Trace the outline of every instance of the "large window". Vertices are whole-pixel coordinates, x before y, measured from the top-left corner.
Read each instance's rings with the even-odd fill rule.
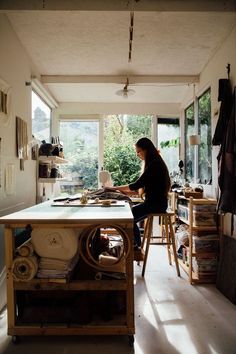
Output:
[[[60,122],[60,138],[63,144],[63,147],[65,158],[69,160],[69,164],[61,166],[60,168],[63,172],[63,176],[67,180],[60,182],[62,192],[66,192],[70,194],[77,193],[83,189],[98,188],[98,162],[99,140],[99,121],[83,120],[71,121],[65,120]]]
[[[151,126],[152,116],[148,115],[110,115],[105,118],[104,125],[104,168],[112,173],[112,179],[116,185],[132,183],[140,174],[141,167],[140,162],[136,155],[134,145],[137,140],[142,137],[146,137],[151,138]]]
[[[51,125],[51,109],[33,90],[32,92],[32,133],[35,138],[40,140],[40,141],[44,140],[48,142],[49,142],[50,137]]]
[[[211,136],[211,93],[210,88],[195,100],[197,107],[196,122],[194,116],[194,102],[185,110],[185,176],[187,181],[192,182],[194,181],[198,183],[207,184],[205,183],[212,184],[212,159]],[[194,146],[189,145],[189,135],[194,135],[199,133],[200,137],[200,145]]]
[[[194,163],[195,159],[194,152],[194,146],[189,145],[189,136],[195,134],[194,115],[194,104],[191,104],[185,111],[185,140],[184,138],[185,144],[185,175],[186,181],[191,182],[193,181],[194,173]]]
[[[180,140],[179,119],[177,118],[158,118],[158,126],[157,130],[158,136],[158,147],[160,150],[162,157],[166,163],[170,173],[173,176],[179,172],[178,164],[179,162],[179,146]]]
[[[210,89],[203,94],[198,98],[198,117],[200,140],[200,146],[198,156],[198,178],[200,183],[212,183],[212,157],[211,134],[211,94]]]

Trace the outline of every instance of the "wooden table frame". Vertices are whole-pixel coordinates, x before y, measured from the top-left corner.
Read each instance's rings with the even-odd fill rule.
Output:
[[[107,213],[105,208],[102,208],[103,217],[94,218],[76,218],[79,214],[79,208],[76,212],[72,207],[74,214],[72,218],[61,218],[56,221],[53,217],[49,218],[42,217],[38,218],[32,215],[26,219],[25,213],[19,212],[0,218],[0,223],[5,224],[5,245],[6,259],[7,281],[7,299],[8,321],[8,334],[13,336],[30,335],[128,335],[132,343],[133,334],[135,333],[134,322],[134,303],[133,280],[133,247],[130,247],[130,251],[126,259],[126,278],[121,280],[102,280],[98,281],[92,280],[73,280],[67,283],[62,283],[47,279],[41,279],[35,278],[31,281],[27,282],[14,281],[12,273],[12,268],[14,249],[14,229],[25,227],[28,223],[34,228],[40,228],[44,227],[49,228],[83,228],[94,225],[107,225],[121,228],[127,236],[132,246],[133,244],[133,220],[129,205],[126,205],[126,217],[118,217],[118,208],[114,208],[114,213]],[[95,325],[62,326],[58,327],[54,325],[41,326],[41,324],[35,325],[20,325],[16,324],[16,303],[15,290],[28,290],[32,291],[43,290],[47,290],[104,291],[124,290],[126,295],[126,311],[124,323],[120,324],[114,324],[110,323]],[[32,207],[24,211],[37,210],[38,206]],[[47,204],[46,208],[50,207],[47,202],[42,204]],[[65,214],[69,215],[68,207]],[[60,208],[60,212],[65,208]],[[91,213],[91,208],[87,208]],[[42,205],[39,209],[44,207]]]

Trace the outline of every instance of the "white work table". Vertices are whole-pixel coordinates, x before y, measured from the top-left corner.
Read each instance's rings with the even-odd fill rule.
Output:
[[[133,343],[134,325],[133,272],[133,216],[128,202],[121,206],[111,206],[107,207],[95,206],[91,207],[63,206],[51,206],[52,201],[49,201],[5,216],[0,218],[0,224],[5,224],[5,243],[6,253],[7,287],[8,327],[8,334],[13,336],[13,339],[21,335],[105,335],[124,334],[128,335],[130,343]],[[52,279],[39,279],[36,277],[32,280],[28,282],[14,281],[12,273],[12,265],[15,254],[14,251],[14,229],[24,227],[29,224],[33,228],[85,228],[98,226],[100,228],[114,228],[118,227],[126,236],[126,245],[129,244],[128,251],[125,260],[125,279],[115,280],[73,280],[63,283],[57,282]],[[105,323],[99,323],[79,326],[75,326],[68,324],[57,326],[54,324],[44,326],[42,323],[34,324],[19,324],[17,320],[17,300],[16,293],[20,291],[39,291],[45,291],[49,290],[62,291],[68,290],[77,291],[123,291],[125,295],[126,307],[126,312],[122,320]]]

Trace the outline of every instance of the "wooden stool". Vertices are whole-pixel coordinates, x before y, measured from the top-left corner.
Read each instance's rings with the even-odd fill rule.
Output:
[[[173,254],[176,266],[177,275],[180,276],[180,273],[178,261],[175,241],[175,237],[173,227],[172,220],[175,215],[175,213],[171,211],[167,211],[166,213],[160,213],[150,214],[147,219],[145,225],[144,234],[141,247],[144,249],[145,242],[146,240],[146,246],[144,251],[145,253],[143,264],[142,273],[142,277],[144,277],[147,259],[149,250],[150,242],[151,239],[161,239],[161,242],[151,243],[151,245],[167,245],[167,250],[169,262],[170,266],[172,264],[171,259],[170,246],[172,246]],[[163,236],[152,236],[153,232],[153,220],[154,216],[159,216],[161,223],[161,232],[164,228],[166,242],[164,242]]]

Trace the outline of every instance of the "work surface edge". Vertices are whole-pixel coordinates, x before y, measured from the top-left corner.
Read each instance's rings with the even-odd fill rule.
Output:
[[[133,223],[133,217],[131,209],[129,203],[126,203],[124,207],[120,208],[110,206],[108,207],[102,207],[100,206],[92,208],[87,207],[79,208],[71,206],[71,207],[56,207],[51,206],[52,201],[47,201],[47,202],[35,205],[31,207],[4,216],[0,218],[0,224],[9,224],[18,223],[23,224],[27,223],[46,224],[83,224],[112,223],[116,224],[121,223],[126,223],[128,224]]]

